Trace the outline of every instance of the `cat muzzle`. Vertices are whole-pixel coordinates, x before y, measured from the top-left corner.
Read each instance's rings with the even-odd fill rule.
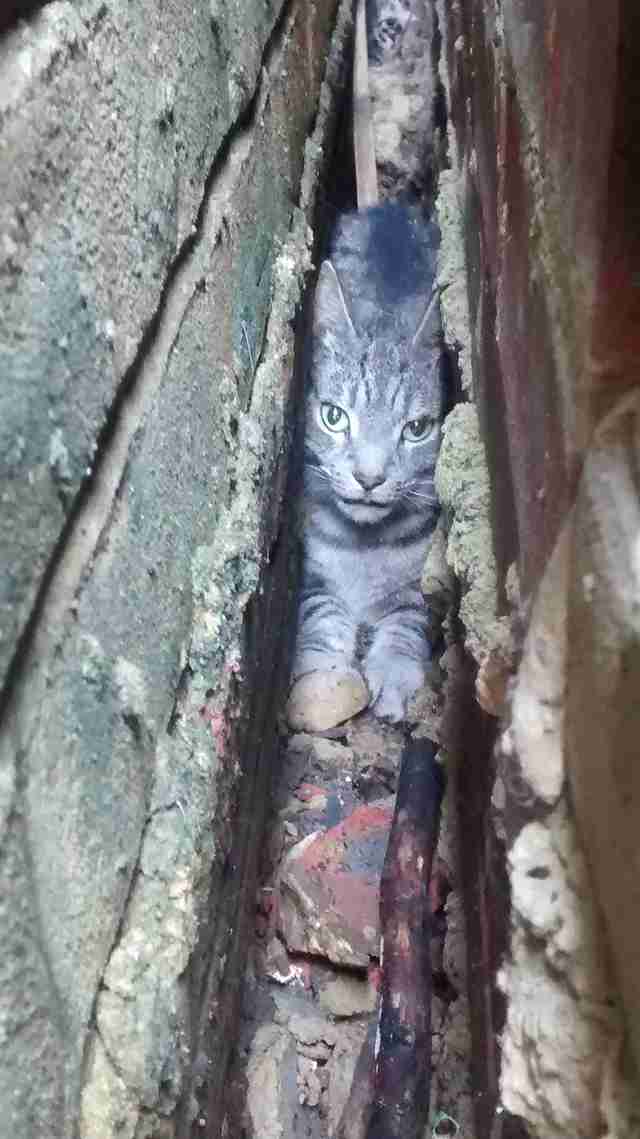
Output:
[[[394,502],[379,503],[368,498],[348,499],[342,498],[338,500],[341,508],[354,522],[364,524],[373,524],[383,521],[394,508]]]

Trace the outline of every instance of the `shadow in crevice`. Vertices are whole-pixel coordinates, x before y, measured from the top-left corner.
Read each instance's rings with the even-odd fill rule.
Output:
[[[20,22],[28,19],[39,11],[51,4],[54,0],[7,0],[0,13],[0,35],[7,32]]]

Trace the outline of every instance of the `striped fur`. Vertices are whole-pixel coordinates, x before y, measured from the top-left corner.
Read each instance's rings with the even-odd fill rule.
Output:
[[[321,267],[315,298],[312,364],[306,403],[304,521],[304,569],[294,672],[296,677],[317,669],[359,670],[366,680],[376,714],[396,721],[405,717],[407,699],[422,684],[429,655],[426,614],[419,583],[429,541],[437,516],[434,476],[444,408],[440,319],[434,283],[437,230],[410,210],[388,204],[342,218],[328,259]]]

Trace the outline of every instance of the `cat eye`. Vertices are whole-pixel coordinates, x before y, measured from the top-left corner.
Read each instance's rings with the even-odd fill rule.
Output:
[[[345,411],[338,406],[328,402],[321,403],[320,411],[321,419],[324,426],[332,433],[343,433],[347,431],[349,427],[349,418]]]
[[[428,436],[433,426],[433,419],[428,416],[423,416],[405,423],[402,433],[402,438],[406,441],[413,442],[417,442],[422,440]]]

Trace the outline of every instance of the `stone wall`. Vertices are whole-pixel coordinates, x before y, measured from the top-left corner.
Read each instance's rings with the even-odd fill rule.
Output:
[[[332,3],[227,1],[9,0],[0,15],[0,1111],[14,1139],[138,1139],[228,1133],[223,1094],[252,916],[264,810],[276,746],[278,701],[286,673],[292,554],[285,516],[296,389],[294,324],[312,252],[318,188],[331,155],[335,95],[343,82],[350,15]],[[475,670],[450,653],[450,681],[458,685],[457,762],[466,883],[476,1139],[533,1135],[546,1139],[630,1139],[640,1131],[640,916],[638,876],[638,466],[640,18],[633,0],[534,3],[530,0],[434,0],[442,42],[440,75],[450,111],[439,197],[444,322],[466,399],[447,423],[437,481],[449,524],[447,558],[461,581],[461,630]],[[501,846],[510,878],[511,923],[497,991],[491,981],[500,952]]]
[[[0,1114],[14,1139],[128,1139],[222,1132],[221,1100],[254,899],[255,871],[277,729],[276,713],[287,662],[290,552],[286,519],[287,457],[293,424],[294,322],[311,254],[317,183],[330,152],[334,92],[340,86],[349,15],[343,15],[332,47],[335,4],[199,0],[130,4],[115,0],[56,0],[45,5],[8,5],[0,42],[0,936]]]
[[[476,974],[485,1015],[475,1019],[476,1055],[486,1052],[477,1096],[497,1097],[489,1114],[477,1105],[477,1137],[528,1133],[546,1139],[636,1136],[640,1128],[637,1072],[640,1061],[640,910],[637,839],[640,822],[637,767],[639,662],[638,643],[638,492],[640,308],[638,285],[640,150],[640,15],[631,0],[532,3],[528,0],[436,0],[442,43],[440,73],[450,114],[438,209],[444,236],[440,272],[447,337],[458,354],[463,388],[471,402],[456,409],[446,428],[438,481],[450,522],[449,559],[461,578],[463,634],[478,669],[475,694],[499,727],[492,797],[484,806],[485,848],[480,850],[473,883],[479,936],[469,952],[490,965],[492,939],[498,926],[491,860],[497,840],[505,846],[511,898],[510,944],[498,977],[506,1008],[501,1060],[490,1045],[501,1025],[487,967]],[[493,763],[475,726],[466,748],[467,781],[478,786],[477,767]],[[480,439],[490,481],[472,471]]]

